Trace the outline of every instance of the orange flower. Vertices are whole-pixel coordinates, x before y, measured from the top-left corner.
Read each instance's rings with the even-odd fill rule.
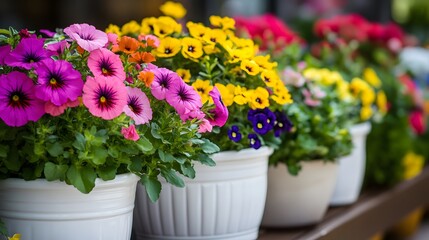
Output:
[[[129,56],[129,60],[130,62],[134,62],[138,64],[146,63],[150,63],[156,60],[154,56],[150,53],[146,52],[136,52],[134,53],[133,53]]]
[[[113,46],[112,49],[113,52],[118,52],[120,51],[129,54],[133,53],[137,50],[139,46],[139,42],[135,39],[127,36],[122,36],[119,40],[118,45]]]
[[[141,71],[140,73],[139,71],[138,79],[143,82],[144,82],[147,87],[151,87],[150,86],[152,83],[154,79],[154,73],[150,71]]]

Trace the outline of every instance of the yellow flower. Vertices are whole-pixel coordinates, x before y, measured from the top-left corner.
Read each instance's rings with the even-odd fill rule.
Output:
[[[191,76],[190,70],[180,68],[176,70],[176,72],[183,80],[183,81],[187,83],[190,82]]]
[[[234,89],[234,102],[240,105],[243,105],[248,103],[247,93],[247,89],[244,87],[238,86],[237,84]]]
[[[328,78],[322,80],[322,84],[328,85],[328,86],[336,83],[340,81],[344,81],[344,80],[340,73],[335,71],[330,71],[330,72],[326,77]]]
[[[202,44],[200,40],[193,38],[190,37],[186,37],[182,39],[182,54],[185,58],[196,59],[197,59],[203,55],[203,53]]]
[[[21,234],[15,234],[11,237],[8,237],[8,240],[20,240]]]
[[[141,25],[141,33],[145,34],[149,34],[153,33],[154,28],[154,24],[156,24],[158,20],[157,18],[153,17],[143,18]]]
[[[262,68],[268,70],[270,70],[277,66],[277,62],[270,62],[270,55],[261,56],[263,55],[259,56],[257,56],[252,59]]]
[[[155,51],[155,54],[157,57],[166,58],[174,56],[180,51],[181,47],[181,43],[179,39],[174,38],[170,37],[165,37],[167,38],[160,39],[160,43],[158,47]]]
[[[160,8],[161,12],[165,15],[170,16],[176,19],[180,19],[184,17],[185,16],[187,11],[186,10],[181,3],[169,1],[168,1],[161,5]]]
[[[270,70],[263,70],[261,73],[261,78],[267,86],[271,87],[275,87],[278,83],[279,80],[280,82],[280,79],[276,71]]]
[[[379,88],[381,85],[381,81],[374,70],[371,68],[366,68],[363,73],[363,79],[368,82],[368,83],[374,87]]]
[[[215,26],[213,27],[218,27],[224,29],[222,30],[235,29],[235,21],[233,18],[227,17],[214,16],[210,16],[209,20],[210,20],[211,25]]]
[[[153,31],[155,35],[161,38],[165,37],[172,34],[176,32],[179,33],[181,32],[181,25],[174,20],[173,18],[165,16],[162,16],[158,18],[158,19],[153,25]]]
[[[201,96],[202,102],[203,103],[207,102],[211,97],[210,98],[209,93],[213,88],[214,87],[210,85],[210,81],[209,80],[205,80],[197,79],[192,85],[192,86],[198,93]]]
[[[205,43],[212,44],[220,43],[222,44],[227,38],[226,34],[222,30],[218,29],[207,29],[204,36],[203,37],[203,41],[204,39]]]
[[[274,95],[271,96],[271,100],[272,99],[277,103],[281,105],[293,103],[293,100],[287,88],[280,82],[275,86],[274,90],[273,88]]]
[[[200,23],[195,23],[190,21],[186,23],[186,28],[187,26],[190,36],[191,36],[198,39],[202,40],[204,36],[209,29],[210,28],[205,27],[204,25]]]
[[[350,92],[349,83],[343,80],[341,81],[337,81],[336,86],[336,90],[338,94],[340,99],[345,101],[352,100],[353,97]]]
[[[374,103],[376,95],[372,88],[366,88],[362,90],[361,95],[361,100],[363,105],[372,105],[370,104]]]
[[[388,113],[387,112],[387,98],[384,92],[385,91],[380,90],[377,94],[376,103],[379,110],[382,114]]]
[[[109,24],[108,28],[106,28],[105,32],[108,33],[113,33],[118,35],[119,38],[122,34],[120,29],[118,25],[113,24]]]
[[[370,88],[369,87],[369,85],[364,81],[360,78],[354,77],[356,78],[353,78],[349,86],[352,93],[356,98],[364,89]]]
[[[258,87],[254,90],[250,90],[246,92],[246,97],[248,98],[248,102],[249,106],[253,109],[263,109],[270,106],[269,99],[269,95],[268,91],[264,88],[260,87]]]
[[[338,73],[336,74],[332,73],[329,69],[324,69],[326,68],[318,70],[321,77],[321,84],[326,85],[324,86],[329,86],[335,83],[338,79]]]
[[[257,75],[260,71],[260,67],[259,66],[256,62],[252,60],[245,59],[241,62],[240,67],[240,68],[250,75],[253,76]]]
[[[308,79],[313,81],[317,82],[321,81],[322,77],[321,75],[320,75],[318,70],[313,68],[308,68],[303,71],[303,76]]]
[[[124,24],[121,28],[122,35],[137,34],[139,34],[141,31],[141,26],[134,20]]]
[[[360,111],[360,117],[362,121],[366,121],[367,120],[371,117],[373,113],[372,109],[370,105],[365,105],[367,106],[363,106]]]
[[[424,165],[424,157],[420,155],[415,154],[414,152],[408,152],[404,157],[402,161],[402,165],[404,170],[403,175],[403,179],[410,179],[416,176],[421,172]]]
[[[231,106],[234,102],[234,96],[235,86],[232,84],[228,83],[226,87],[225,85],[218,83],[215,84],[215,85],[218,89],[221,95],[224,105],[228,107],[229,106]]]

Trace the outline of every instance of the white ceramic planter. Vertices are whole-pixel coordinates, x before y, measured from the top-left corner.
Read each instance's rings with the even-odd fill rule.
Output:
[[[364,123],[358,124],[351,127],[350,130],[354,147],[350,155],[343,157],[339,159],[339,167],[336,184],[332,198],[330,201],[330,206],[337,206],[351,204],[357,200],[361,190],[365,173],[366,157],[366,139],[372,125],[368,122]]]
[[[262,226],[267,227],[294,227],[314,224],[320,221],[324,215],[328,207],[334,188],[338,166],[338,163],[318,161],[307,161],[302,163],[302,169],[297,176],[290,175],[287,170],[285,164],[279,164],[276,166],[270,166],[268,170],[268,188],[266,204],[262,222]]]
[[[134,204],[136,185],[139,178],[133,174],[124,174],[116,176],[114,180],[108,181],[96,180],[96,187],[88,194],[81,193],[74,187],[58,181],[49,182],[43,179],[39,179],[32,181],[25,181],[21,179],[8,179],[0,181],[0,215],[10,233],[21,233],[21,240],[75,240],[79,239],[104,240],[123,240],[130,239],[132,227],[132,216]]]
[[[196,179],[185,179],[186,183],[185,188],[177,188],[165,182],[162,183],[162,191],[159,199],[156,203],[152,203],[147,196],[144,187],[140,185],[137,187],[136,204],[133,228],[137,240],[146,239],[216,239],[220,240],[233,239],[239,239],[248,240],[257,238],[266,198],[268,157],[272,153],[272,149],[265,147],[258,150],[246,149],[238,152],[232,151],[222,152],[214,155],[213,158],[217,165],[213,167],[195,164]]]

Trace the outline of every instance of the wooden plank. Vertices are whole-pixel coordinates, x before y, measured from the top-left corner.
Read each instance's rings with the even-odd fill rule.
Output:
[[[356,203],[350,206],[330,208],[321,223],[312,226],[295,229],[261,229],[259,240],[287,240],[338,239],[358,240],[367,239],[380,231],[385,230],[393,225],[412,211],[419,207],[426,206],[429,204],[429,169],[427,166],[422,173],[413,179],[403,182],[389,189],[365,191]]]

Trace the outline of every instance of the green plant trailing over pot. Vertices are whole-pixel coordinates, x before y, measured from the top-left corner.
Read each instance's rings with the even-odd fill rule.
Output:
[[[301,162],[315,160],[334,161],[338,158],[350,153],[352,146],[351,137],[348,129],[351,123],[349,116],[352,110],[357,106],[357,102],[348,87],[348,83],[344,80],[338,72],[332,71],[325,69],[308,68],[302,73],[289,68],[284,71],[286,85],[290,90],[295,104],[289,106],[285,109],[290,120],[291,133],[283,135],[281,147],[274,152],[270,159],[270,164],[275,165],[283,162],[288,167],[288,171],[293,175],[297,175],[301,169]],[[305,64],[301,63],[300,69],[305,68]]]
[[[0,45],[0,179],[13,178],[22,178],[26,180],[45,178],[49,181],[60,180],[74,186],[83,193],[89,193],[94,187],[96,178],[111,180],[118,174],[131,172],[139,176],[151,200],[158,199],[161,188],[158,176],[162,176],[170,183],[180,187],[185,186],[180,174],[192,179],[195,175],[192,161],[199,161],[204,164],[215,165],[209,156],[220,149],[203,136],[219,118],[227,119],[227,109],[219,102],[202,104],[199,94],[173,71],[150,64],[156,59],[149,52],[156,47],[156,37],[140,39],[131,44],[115,35],[105,33],[88,24],[74,24],[58,32],[41,31],[48,37],[24,30],[1,30]],[[169,81],[170,89],[162,88],[162,81]],[[219,98],[218,92],[211,92],[212,98]]]

